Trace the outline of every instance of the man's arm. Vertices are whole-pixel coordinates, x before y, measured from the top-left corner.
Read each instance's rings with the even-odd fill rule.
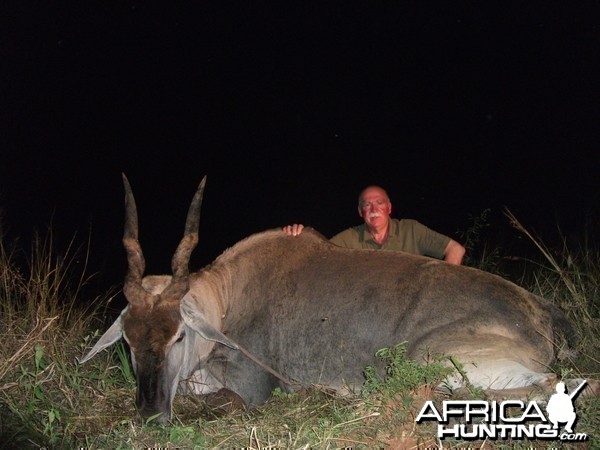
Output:
[[[443,259],[447,262],[452,264],[459,265],[462,263],[462,260],[466,250],[462,245],[455,241],[451,239],[444,251],[444,255]]]

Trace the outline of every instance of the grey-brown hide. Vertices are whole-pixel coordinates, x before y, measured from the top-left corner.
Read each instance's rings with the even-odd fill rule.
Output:
[[[84,359],[88,359],[120,337],[121,329],[132,347],[138,381],[138,406],[144,418],[161,412],[160,422],[168,419],[175,390],[180,379],[195,393],[209,393],[225,388],[236,393],[250,406],[264,402],[275,387],[290,388],[239,351],[237,344],[286,377],[306,385],[315,383],[346,392],[361,387],[364,367],[375,363],[375,351],[407,341],[408,356],[420,360],[426,352],[452,355],[462,363],[471,383],[485,389],[510,389],[539,384],[551,384],[555,376],[544,372],[557,355],[555,343],[563,336],[571,338],[571,329],[563,314],[552,304],[499,277],[474,269],[403,253],[346,249],[334,246],[313,230],[307,229],[298,237],[288,236],[279,229],[253,235],[226,251],[207,268],[188,276],[180,265],[190,257],[188,225],[177,254],[187,254],[173,269],[174,277],[146,277],[141,285],[141,251],[136,244],[127,244],[129,267],[126,283],[129,306]],[[448,380],[457,387],[463,383],[462,378]],[[137,237],[126,231],[124,241]]]
[[[544,372],[556,356],[555,343],[563,336],[571,338],[571,329],[563,314],[552,304],[499,277],[474,269],[403,253],[346,249],[334,246],[313,230],[306,229],[300,236],[290,237],[277,229],[252,236],[225,252],[208,268],[199,273],[200,279],[209,275],[225,280],[222,298],[227,315],[222,325],[230,338],[288,377],[306,383],[317,383],[342,391],[358,389],[363,384],[363,368],[375,362],[374,352],[407,340],[407,354],[419,361],[426,352],[450,354],[463,363],[472,383],[486,389],[511,389],[549,381],[549,375]],[[228,386],[254,405],[264,400],[263,393],[255,384],[247,386],[243,373],[260,376],[247,360],[232,350],[218,346],[213,354],[215,358],[228,361],[226,380]],[[276,380],[263,374],[262,385],[284,387]],[[448,380],[457,387],[465,382],[461,379]]]

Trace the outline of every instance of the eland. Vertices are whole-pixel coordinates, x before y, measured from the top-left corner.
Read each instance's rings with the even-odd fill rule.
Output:
[[[348,249],[335,246],[311,228],[295,238],[278,229],[255,234],[230,247],[210,265],[192,274],[188,270],[190,255],[197,244],[200,209],[205,182],[203,178],[189,208],[184,234],[172,258],[172,276],[144,276],[145,261],[138,237],[137,209],[130,185],[123,174],[125,190],[125,223],[123,241],[129,263],[123,290],[129,304],[80,363],[84,362],[123,337],[128,342],[137,382],[136,404],[141,416],[164,424],[170,420],[173,400],[178,388],[189,394],[231,393],[250,407],[263,403],[277,386],[286,391],[316,383],[345,394],[361,388],[365,366],[376,364],[375,351],[406,341],[407,356],[419,361],[426,352],[451,356],[462,364],[464,373],[448,379],[449,386],[462,387],[465,373],[470,383],[484,389],[507,392],[539,385],[550,391],[557,379],[547,368],[558,357],[558,342],[573,342],[573,332],[563,313],[553,304],[500,277],[475,269],[404,253]]]

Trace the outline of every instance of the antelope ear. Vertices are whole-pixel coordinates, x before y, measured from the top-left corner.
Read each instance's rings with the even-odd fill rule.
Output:
[[[94,346],[82,359],[78,359],[78,363],[81,364],[85,363],[93,357],[99,352],[110,346],[120,339],[121,339],[123,335],[122,328],[122,316],[127,309],[126,307],[116,320],[106,332],[102,336]]]
[[[208,322],[203,313],[197,310],[186,301],[185,301],[188,294],[182,299],[180,307],[182,317],[186,325],[197,333],[206,340],[217,342],[236,350],[239,349],[238,345],[232,341]]]

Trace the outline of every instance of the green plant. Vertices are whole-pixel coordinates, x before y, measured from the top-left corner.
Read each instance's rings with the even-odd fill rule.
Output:
[[[271,394],[272,398],[284,399],[288,399],[293,398],[297,395],[295,392],[287,392],[278,387],[273,390]]]
[[[135,376],[133,372],[128,354],[122,341],[119,341],[116,345],[116,350],[120,364],[119,367],[122,373],[124,378],[127,383],[135,383]]]
[[[48,361],[44,347],[40,344],[34,345],[33,364],[31,368],[23,364],[19,365],[20,373],[18,383],[24,395],[24,408],[20,408],[18,399],[12,399],[6,403],[18,418],[41,433],[49,444],[54,445],[59,441],[62,415],[60,407],[53,402],[51,388],[51,381],[55,373],[55,367],[53,363]]]
[[[498,272],[501,259],[500,247],[490,247],[485,238],[486,232],[490,227],[489,217],[491,212],[491,208],[486,208],[478,215],[469,214],[467,219],[468,223],[467,229],[459,233],[462,243],[467,250],[462,264],[491,272]]]
[[[447,376],[451,374],[453,369],[447,366],[440,357],[426,364],[420,364],[413,360],[406,357],[406,342],[402,342],[393,347],[380,349],[375,355],[385,363],[385,376],[381,376],[375,366],[368,366],[365,370],[365,382],[363,386],[363,394],[371,394],[377,392],[384,394],[391,395],[410,392],[423,385],[437,385]]]
[[[461,377],[464,383],[466,392],[469,394],[469,397],[476,399],[484,398],[485,397],[483,389],[479,387],[475,387],[470,381],[462,363],[453,356],[449,356],[448,359],[452,365]]]

